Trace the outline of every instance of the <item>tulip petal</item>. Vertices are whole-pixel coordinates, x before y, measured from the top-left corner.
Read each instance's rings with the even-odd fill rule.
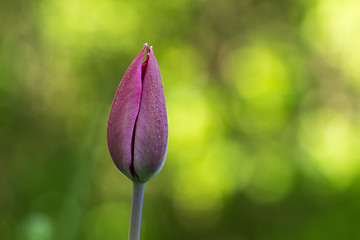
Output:
[[[159,67],[154,55],[151,47],[148,53],[147,65],[143,77],[143,85],[139,113],[136,125],[134,148],[134,169],[141,182],[145,182],[158,173],[161,169],[164,163],[167,149],[168,135],[168,126],[165,100]]]
[[[138,116],[140,106],[142,87],[142,82],[143,58],[145,53],[149,48],[146,44],[138,55],[133,61],[125,73],[120,83],[115,95],[110,112],[107,129],[107,137],[110,154],[115,164],[119,170],[132,180],[134,178],[136,174],[130,169],[133,169],[132,163],[133,159],[133,140],[135,131],[136,120]]]

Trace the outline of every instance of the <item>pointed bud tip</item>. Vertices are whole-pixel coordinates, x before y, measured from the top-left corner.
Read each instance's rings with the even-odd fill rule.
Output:
[[[146,48],[146,51],[147,55],[150,55],[151,51],[152,53],[153,46],[148,47],[150,46],[146,43],[144,45],[144,48]]]

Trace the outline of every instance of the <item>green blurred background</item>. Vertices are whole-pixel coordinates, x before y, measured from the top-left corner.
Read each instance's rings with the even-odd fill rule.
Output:
[[[360,65],[360,0],[281,0],[277,1],[255,0],[155,0],[151,1],[99,0],[0,0],[0,239],[43,240],[112,240],[127,239],[132,186],[130,181],[116,169],[108,153],[106,139],[106,123],[112,100],[119,82],[127,67],[146,42],[153,46],[161,70],[169,117],[169,144],[167,160],[162,172],[146,185],[141,240],[195,239],[224,240],[279,240],[360,239],[359,225],[360,217]]]

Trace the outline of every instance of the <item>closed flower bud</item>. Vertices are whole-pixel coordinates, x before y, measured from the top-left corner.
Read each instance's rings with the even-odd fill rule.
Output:
[[[130,179],[135,182],[146,182],[160,171],[165,161],[168,141],[168,128],[166,106],[163,90],[159,67],[151,48],[146,43],[144,47],[130,65],[124,75],[115,94],[109,116],[107,128],[107,138],[110,154],[117,168]],[[145,62],[143,59],[146,53]]]

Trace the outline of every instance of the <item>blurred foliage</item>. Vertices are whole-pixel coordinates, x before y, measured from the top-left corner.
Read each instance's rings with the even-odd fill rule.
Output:
[[[237,0],[171,0],[135,1],[116,0],[3,0],[0,5],[0,239],[43,240],[55,239],[68,240],[127,239],[131,197],[131,182],[116,169],[108,153],[106,139],[106,123],[112,100],[122,75],[145,42],[153,46],[161,70],[169,117],[169,145],[167,161],[162,172],[146,185],[141,239],[280,240],[359,239],[358,227],[360,206],[360,104],[360,33],[358,27],[360,19],[360,2],[356,0],[295,0],[289,1]]]

